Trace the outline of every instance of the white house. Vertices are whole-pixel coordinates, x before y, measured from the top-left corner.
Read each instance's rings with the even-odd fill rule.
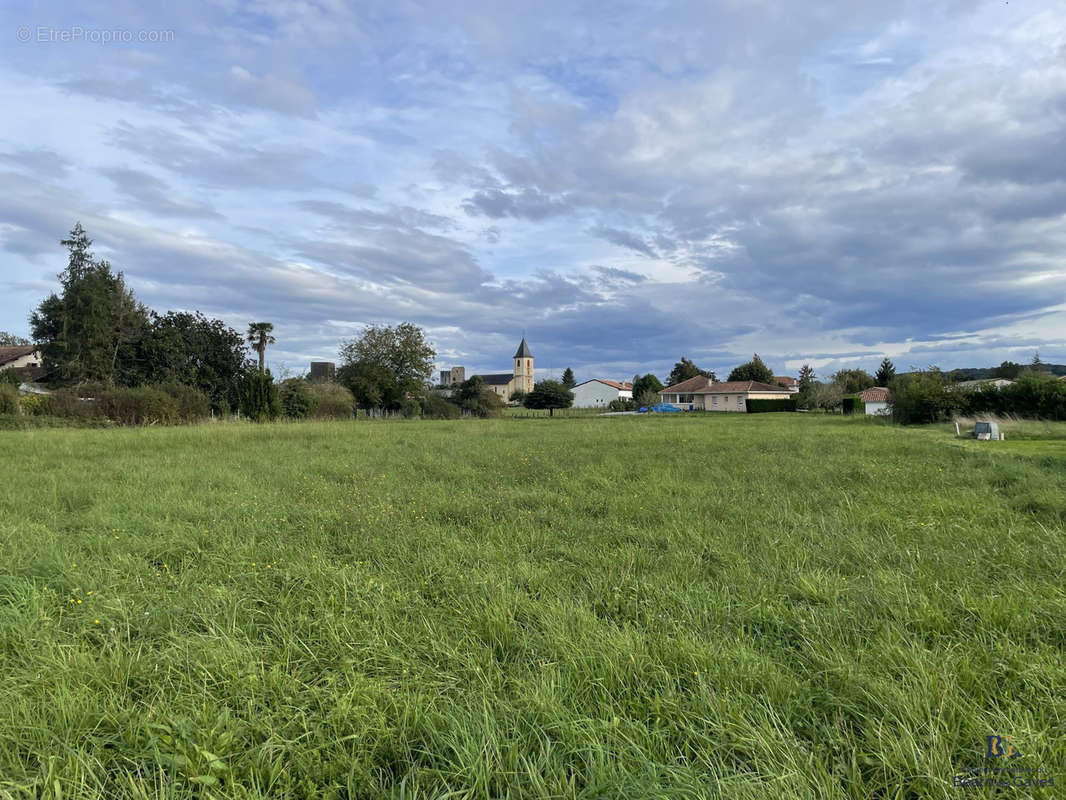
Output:
[[[885,387],[872,387],[859,392],[859,397],[863,402],[865,406],[865,413],[868,415],[875,415],[884,416],[892,413],[891,393],[889,389]]]
[[[0,370],[7,369],[36,369],[41,366],[43,359],[41,353],[32,345],[25,346],[8,346],[0,347]]]
[[[632,384],[617,382],[605,379],[593,379],[579,384],[572,389],[574,396],[573,408],[606,408],[614,399],[632,399]]]

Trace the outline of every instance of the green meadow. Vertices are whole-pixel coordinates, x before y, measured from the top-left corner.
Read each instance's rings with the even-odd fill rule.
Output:
[[[1066,792],[1066,444],[1061,427],[999,443],[957,440],[947,426],[908,429],[861,419],[792,414],[358,422],[0,432],[0,798],[859,798],[1056,797]],[[1025,767],[1054,785],[966,789],[952,784],[966,769]],[[1009,736],[1021,758],[985,758],[988,735]]]

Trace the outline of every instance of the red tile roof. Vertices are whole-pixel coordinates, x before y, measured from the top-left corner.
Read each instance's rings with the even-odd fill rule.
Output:
[[[691,393],[703,390],[710,384],[709,379],[704,376],[699,375],[660,390],[660,393]]]
[[[891,393],[889,389],[885,387],[871,387],[859,393],[859,398],[865,403],[883,403],[891,401]]]
[[[786,394],[790,391],[780,386],[751,381],[739,381],[710,383],[706,377],[698,376],[662,390],[659,394],[728,394],[754,392],[766,392]]]
[[[787,376],[774,376],[774,381],[782,383],[791,388],[797,386],[798,382],[796,378],[791,377]]]

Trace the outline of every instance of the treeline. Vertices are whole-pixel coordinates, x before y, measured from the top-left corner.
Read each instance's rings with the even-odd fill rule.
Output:
[[[430,382],[436,355],[421,329],[411,323],[367,327],[356,337],[340,344],[340,366],[334,380],[316,382],[304,377],[275,381],[265,365],[266,348],[276,342],[270,322],[253,322],[245,335],[204,314],[171,311],[161,314],[146,308],[126,285],[123,274],[92,253],[92,242],[79,222],[62,243],[68,250],[67,267],[59,274],[60,290],[44,299],[30,315],[31,335],[43,358],[42,382],[50,391],[19,395],[20,375],[12,370],[0,374],[0,413],[61,418],[75,423],[168,424],[196,421],[212,415],[234,415],[255,421],[352,418],[361,412],[366,416],[392,415],[450,418],[468,415],[480,417],[499,416],[505,403],[476,376],[447,392],[435,391]],[[574,398],[566,387],[545,380],[521,400],[533,408],[567,408]],[[27,344],[13,338],[8,344]],[[258,359],[249,359],[249,347]]]
[[[1036,371],[1027,371],[1017,376],[1014,383],[1000,387],[989,384],[972,387],[959,386],[936,367],[902,375],[893,388],[893,419],[903,424],[923,424],[947,420],[957,416],[995,415],[1054,420],[1066,420],[1066,382],[1053,375]]]
[[[91,241],[79,222],[62,243],[68,250],[67,266],[58,276],[61,290],[46,297],[30,315],[31,334],[43,357],[43,383],[54,391],[48,395],[28,395],[17,402],[24,413],[81,418],[103,417],[122,422],[157,421],[163,423],[199,419],[213,413],[228,413],[239,407],[243,382],[255,377],[243,336],[219,320],[196,313],[170,311],[160,314],[139,303],[126,284],[122,273],[114,271],[107,261],[94,257]],[[9,389],[4,404],[9,408],[12,403]],[[10,377],[5,383],[18,383]]]

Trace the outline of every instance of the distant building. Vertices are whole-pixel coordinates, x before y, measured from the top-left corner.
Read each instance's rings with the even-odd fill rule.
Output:
[[[336,372],[335,363],[326,361],[310,362],[310,379],[313,381],[331,381],[335,379]]]
[[[748,399],[786,399],[791,396],[790,390],[780,386],[751,381],[713,382],[704,376],[697,376],[661,390],[659,394],[661,401],[673,404],[687,410],[696,410],[746,412]]]
[[[865,413],[868,415],[876,415],[881,416],[890,414],[892,411],[892,402],[891,391],[886,387],[871,387],[860,392],[858,396],[863,402],[865,406]]]
[[[33,380],[39,378],[43,373],[43,357],[40,351],[33,345],[9,346],[0,347],[0,371],[14,369],[23,380]]]
[[[465,367],[457,366],[447,370],[440,371],[440,386],[449,387],[453,385],[462,383],[466,380],[465,373]]]
[[[574,397],[574,408],[607,407],[613,400],[624,399],[631,399],[633,387],[631,383],[625,382],[617,382],[605,379],[591,379],[575,386],[572,390]]]
[[[1002,388],[1006,386],[1012,385],[1014,381],[1002,378],[989,378],[987,379],[981,379],[965,381],[954,384],[958,387],[963,388]]]
[[[498,373],[480,374],[472,377],[480,377],[485,387],[490,389],[508,403],[516,392],[531,393],[534,385],[534,358],[524,336],[513,358],[514,366],[512,373]],[[444,387],[449,387],[466,381],[465,367],[460,366],[440,371],[440,384]]]
[[[799,392],[799,387],[798,380],[795,378],[787,376],[774,376],[773,381],[776,383],[784,385],[792,395]]]

